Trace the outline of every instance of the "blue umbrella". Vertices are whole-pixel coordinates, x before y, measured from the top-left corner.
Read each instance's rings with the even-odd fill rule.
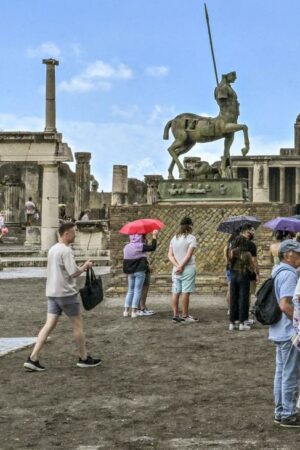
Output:
[[[218,231],[231,234],[236,231],[240,229],[243,225],[247,224],[255,228],[256,228],[260,225],[261,221],[259,221],[256,217],[252,216],[231,216],[233,217],[229,217],[220,223],[217,229],[217,231]]]
[[[300,220],[297,219],[293,217],[277,217],[263,224],[264,227],[272,229],[274,231],[288,231],[293,232],[295,233],[300,232]]]

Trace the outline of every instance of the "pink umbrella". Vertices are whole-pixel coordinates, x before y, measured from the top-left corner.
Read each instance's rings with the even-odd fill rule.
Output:
[[[156,219],[140,219],[133,221],[126,224],[118,231],[122,234],[130,235],[133,234],[145,234],[150,233],[155,230],[159,230],[163,228],[165,226],[160,220]]]

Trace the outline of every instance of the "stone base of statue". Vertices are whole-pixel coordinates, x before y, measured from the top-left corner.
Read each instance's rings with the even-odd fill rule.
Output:
[[[157,198],[158,202],[178,202],[185,201],[197,202],[201,201],[206,202],[230,202],[234,201],[243,202],[248,201],[248,193],[247,182],[239,179],[200,179],[198,180],[163,180],[159,182],[158,189],[158,194]]]

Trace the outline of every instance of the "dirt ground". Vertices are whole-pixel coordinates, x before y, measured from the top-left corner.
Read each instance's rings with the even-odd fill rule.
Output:
[[[227,332],[226,307],[222,298],[193,297],[191,312],[201,318],[198,324],[180,325],[172,324],[168,297],[150,298],[149,305],[158,312],[154,317],[133,319],[122,317],[122,299],[108,299],[93,311],[83,313],[90,354],[103,358],[103,365],[92,369],[81,369],[76,367],[77,358],[67,318],[63,318],[45,348],[41,360],[48,369],[42,373],[28,373],[21,367],[29,352],[25,349],[0,358],[0,449],[37,449],[114,450],[157,449],[161,450],[232,449],[299,449],[299,431],[280,428],[273,424],[273,406],[272,389],[274,366],[274,347],[266,340],[266,329],[258,325],[250,332]],[[35,335],[45,319],[44,279],[1,280],[0,319],[2,337]]]

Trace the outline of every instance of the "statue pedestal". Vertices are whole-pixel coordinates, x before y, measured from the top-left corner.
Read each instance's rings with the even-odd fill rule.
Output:
[[[163,180],[159,182],[158,189],[158,202],[210,202],[233,202],[231,201],[243,202],[248,201],[248,189],[246,180],[232,179],[199,179],[197,180]]]

